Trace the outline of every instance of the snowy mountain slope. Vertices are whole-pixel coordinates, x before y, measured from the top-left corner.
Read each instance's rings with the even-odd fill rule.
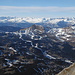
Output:
[[[72,26],[63,28],[54,28],[48,31],[48,33],[51,33],[56,36],[56,38],[62,41],[68,41],[75,42],[75,25]]]
[[[63,42],[66,41],[70,42],[68,41],[75,42],[74,39],[75,41],[75,25],[70,26],[68,27],[60,28],[56,28],[44,27],[41,25],[37,25],[35,24],[30,27],[21,29],[19,31],[15,32],[14,33],[20,36],[21,39],[23,35],[26,35],[27,37],[27,35],[31,37],[31,39],[32,39],[36,38],[37,39],[35,40],[40,39],[43,37],[49,37],[47,36],[52,37],[50,36],[54,37]]]
[[[26,17],[22,18],[18,17],[0,17],[0,23],[23,23],[30,24],[30,23],[34,24],[47,25],[55,27],[66,27],[67,25],[71,25],[75,24],[75,18],[36,18]]]
[[[36,24],[32,25],[31,27],[23,29],[20,30],[21,32],[24,32],[25,34],[29,34],[30,32],[33,32],[34,34],[40,33],[40,34],[44,32],[44,27],[40,25],[35,25]],[[25,32],[24,31],[25,31]]]
[[[41,35],[45,32],[44,27],[40,25],[35,25],[35,24],[30,27],[22,29],[19,30],[21,31],[15,32],[14,33],[20,36],[21,39],[23,35],[27,35],[31,37],[31,39],[39,40],[38,39],[40,40],[42,38]]]
[[[13,74],[11,75],[19,75],[17,74],[22,75],[20,74],[25,75],[25,74],[28,75],[33,75],[35,72],[35,75],[45,75],[47,74],[43,72],[46,72],[48,73],[49,70],[49,74],[54,75],[61,71],[63,69],[68,66],[74,62],[75,62],[75,44],[74,40],[75,41],[74,37],[75,33],[74,34],[75,30],[75,25],[69,26],[70,27],[58,28],[52,28],[46,27],[46,28],[40,25],[37,25],[35,24],[30,27],[24,28],[19,30],[15,32],[0,32],[0,59],[1,63],[0,64],[1,68],[0,71],[2,71],[1,75],[7,74],[7,75],[11,73]],[[73,45],[70,45],[72,44],[68,42],[72,42]],[[60,41],[64,40],[63,41],[63,42]]]
[[[60,21],[70,22],[75,23],[75,18],[36,18],[26,17],[22,18],[18,17],[0,17],[0,22],[13,22],[20,23],[18,22],[24,23],[22,22],[26,23],[24,22],[35,23],[42,23],[40,22],[45,23],[53,23],[54,24],[59,22]]]

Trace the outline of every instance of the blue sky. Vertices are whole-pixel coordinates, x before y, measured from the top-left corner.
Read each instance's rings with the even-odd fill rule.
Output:
[[[0,16],[11,16],[26,17],[75,17],[75,0],[0,0]]]

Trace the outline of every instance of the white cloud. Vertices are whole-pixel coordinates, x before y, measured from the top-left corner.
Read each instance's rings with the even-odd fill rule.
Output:
[[[0,16],[16,16],[25,17],[23,16],[27,17],[25,16],[30,17],[74,17],[75,15],[75,7],[58,7],[54,6],[44,7],[25,7],[11,6],[0,6]]]
[[[75,7],[24,7],[10,6],[0,6],[0,13],[14,13],[27,12],[75,12]]]

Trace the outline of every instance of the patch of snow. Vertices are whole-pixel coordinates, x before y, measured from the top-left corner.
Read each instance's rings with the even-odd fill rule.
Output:
[[[44,51],[44,56],[50,59],[55,59],[57,58],[53,57],[45,52]]]
[[[74,63],[69,60],[65,60],[65,62],[70,63]]]
[[[17,52],[14,48],[10,47],[9,48],[9,49],[15,51],[13,52]]]

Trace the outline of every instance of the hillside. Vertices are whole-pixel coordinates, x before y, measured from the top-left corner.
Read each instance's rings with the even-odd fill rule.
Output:
[[[63,70],[58,74],[56,75],[75,75],[75,63],[73,64],[67,68],[66,68]]]

